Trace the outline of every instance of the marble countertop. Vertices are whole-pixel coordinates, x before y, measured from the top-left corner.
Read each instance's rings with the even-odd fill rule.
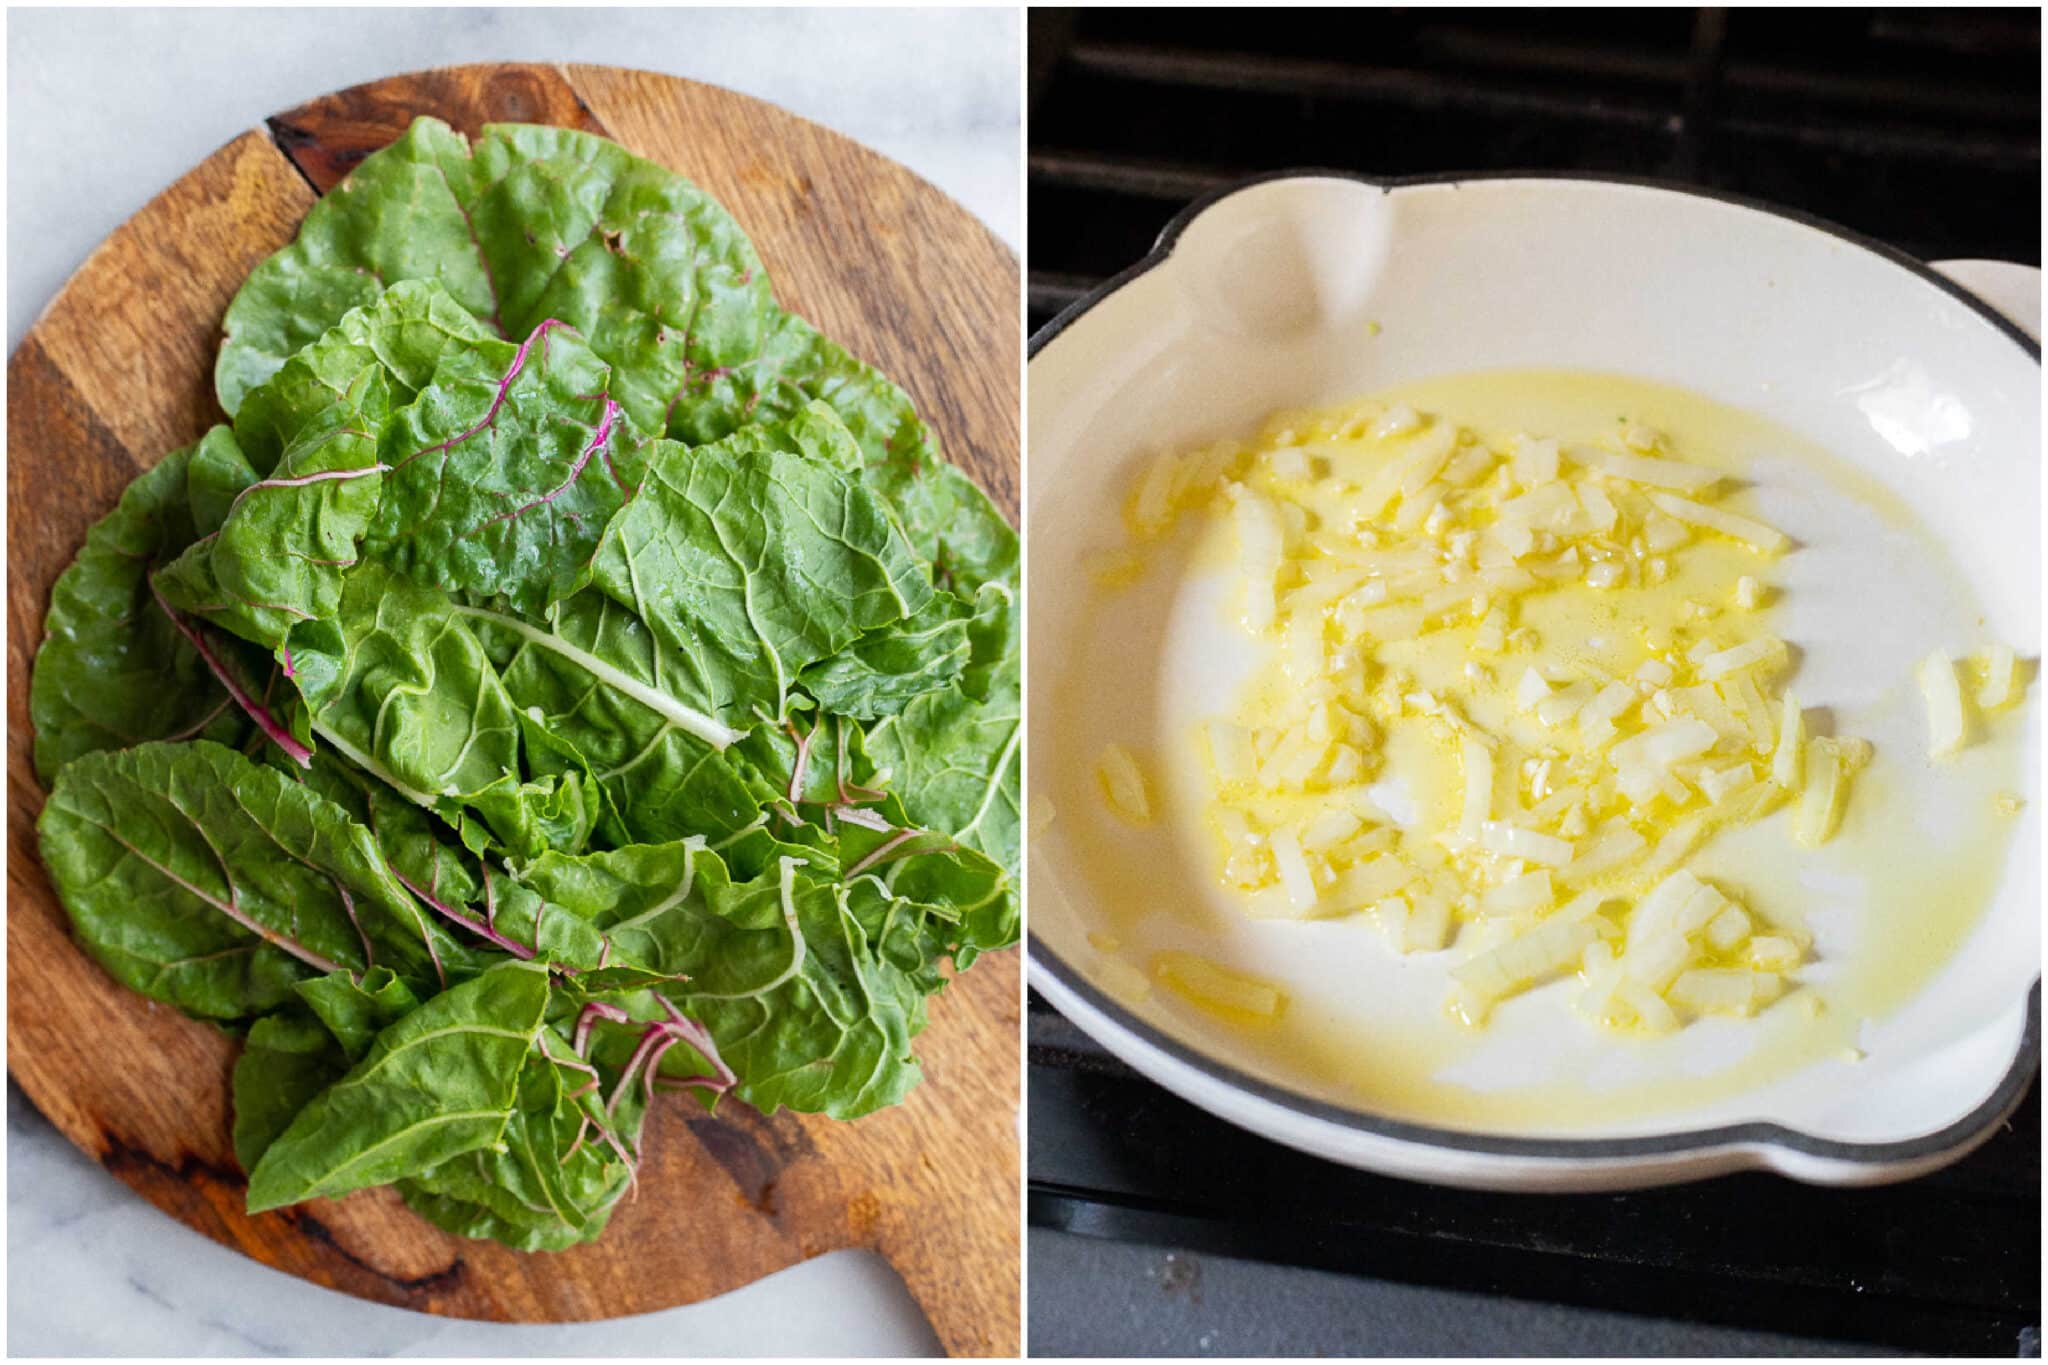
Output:
[[[582,61],[637,66],[728,86],[836,128],[908,166],[961,201],[1013,247],[1021,241],[1019,142],[1020,19],[1016,10],[232,10],[17,10],[8,15],[8,348],[10,353],[53,294],[107,233],[193,164],[270,113],[318,94],[403,70],[486,60]],[[161,1214],[66,1143],[10,1084],[8,1115],[8,1348],[12,1355],[936,1355],[938,1343],[894,1272],[868,1253],[833,1252],[706,1303],[600,1325],[508,1326],[446,1320],[361,1302],[262,1267]]]

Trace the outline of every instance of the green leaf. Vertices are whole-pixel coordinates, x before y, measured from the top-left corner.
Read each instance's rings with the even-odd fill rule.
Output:
[[[358,392],[374,373],[388,397],[388,412],[371,414],[384,417],[413,403],[450,357],[475,352],[495,335],[472,316],[436,281],[405,281],[337,317],[329,327],[244,398],[235,413],[235,433],[255,469],[268,474],[297,436],[337,409],[361,409]]]
[[[297,622],[331,616],[339,603],[345,571],[358,559],[358,543],[378,505],[382,479],[375,430],[380,423],[363,410],[337,410],[292,440],[272,475],[244,487],[229,505],[217,531],[193,544],[158,580],[171,607],[200,616],[246,639],[276,650]],[[367,371],[363,391],[353,395],[368,409],[382,409],[388,402],[379,371]]]
[[[715,749],[703,735],[725,736],[728,728],[698,707],[699,694],[682,655],[662,644],[637,616],[593,588],[557,604],[548,622],[532,623],[509,612],[472,609],[465,617],[498,665],[504,690],[520,712],[584,759],[593,780],[601,786],[611,825],[605,836],[612,843],[658,841],[685,830],[721,839],[754,823],[774,790],[749,771],[730,749]]]
[[[201,1017],[230,1020],[266,1012],[293,998],[294,983],[306,975],[365,970],[374,960],[421,984],[434,978],[421,909],[395,880],[373,838],[342,809],[276,770],[214,743],[153,744],[83,756],[61,772],[38,825],[44,861],[83,945],[124,985]]]
[[[339,1046],[349,1063],[359,1061],[381,1031],[419,1006],[419,998],[404,980],[380,966],[364,973],[359,980],[344,971],[298,982],[297,994]]]
[[[631,496],[641,476],[641,454],[621,408],[610,395],[611,373],[575,332],[549,319],[517,346],[488,340],[448,354],[432,381],[385,431],[383,499],[363,552],[419,582],[454,592],[501,596],[522,612],[534,613],[584,584],[600,533]]]
[[[296,621],[325,617],[335,610],[344,573],[360,556],[360,543],[384,497],[387,428],[447,362],[477,361],[488,340],[483,330],[437,283],[404,283],[364,306],[351,310],[250,395],[237,415],[233,437],[218,451],[202,445],[190,482],[195,513],[207,534],[164,576],[165,592],[173,605],[205,616],[245,638],[276,649]],[[230,459],[229,449],[238,445],[242,460]]]
[[[319,1020],[294,1012],[264,1016],[253,1023],[233,1072],[233,1140],[237,1158],[246,1172],[255,1169],[262,1156],[305,1106],[347,1071],[348,1058]]]
[[[349,1073],[306,1106],[251,1171],[247,1206],[252,1213],[404,1179],[463,1153],[491,1146],[500,1139],[513,1106],[524,1061],[535,1042],[549,997],[545,967],[508,961],[438,995],[385,1030]]]
[[[940,984],[931,962],[943,947],[943,924],[928,909],[887,898],[874,878],[850,887],[788,862],[747,881],[733,882],[719,854],[679,842],[570,857],[546,854],[528,870],[527,880],[547,900],[603,929],[627,960],[688,979],[663,992],[709,1029],[726,1063],[739,1075],[738,1097],[765,1110],[786,1106],[848,1119],[895,1102],[915,1084],[919,1072],[910,1041],[925,1023],[923,997]]]
[[[223,405],[233,413],[247,393],[347,311],[403,280],[438,280],[466,310],[506,337],[524,337],[545,319],[556,318],[585,332],[600,355],[633,373],[618,395],[638,426],[657,432],[693,375],[743,364],[757,354],[773,311],[766,275],[745,236],[717,203],[685,181],[597,136],[521,124],[487,126],[473,148],[441,122],[420,118],[394,145],[367,158],[310,212],[295,242],[260,265],[229,307],[216,381]]]
[[[618,1152],[637,1150],[645,1096],[629,1093],[614,1114],[607,1114],[594,1091],[578,1094],[596,1078],[556,1058],[574,1059],[568,1044],[550,1029],[542,1031],[542,1046],[529,1054],[521,1077],[518,1099],[499,1148],[466,1153],[421,1174],[400,1186],[407,1203],[441,1227],[465,1236],[491,1238],[523,1250],[557,1250],[596,1238],[628,1186],[633,1172]],[[599,1137],[600,1124],[612,1133],[617,1147]],[[606,1083],[617,1081],[616,1071],[607,1069]]]
[[[867,728],[864,747],[871,762],[891,773],[890,784],[911,823],[947,833],[966,847],[984,852],[1016,877],[1021,860],[1020,748],[1021,736],[1021,671],[1014,615],[1008,590],[991,584],[978,599],[973,658],[959,682],[912,700],[902,711]]]
[[[863,455],[862,482],[891,508],[921,558],[932,564],[934,580],[941,587],[969,599],[988,581],[1015,582],[1020,558],[1016,534],[978,485],[943,458],[935,439],[903,389],[792,314],[781,314],[759,363],[720,381],[708,410],[721,416],[737,408],[753,422],[770,422],[793,413],[812,398],[828,403],[854,437]],[[678,429],[672,422],[670,432],[690,441],[710,438]]]
[[[131,483],[116,508],[92,528],[75,562],[57,579],[28,691],[37,774],[47,787],[66,764],[81,755],[153,740],[198,736],[238,743],[249,727],[197,653],[154,602],[146,577],[152,569],[174,558],[195,536],[185,493],[193,447],[175,452]]]
[[[963,604],[949,593],[935,593],[917,614],[865,634],[840,653],[806,667],[797,682],[825,711],[864,720],[898,712],[918,697],[941,688],[957,679],[971,657],[970,616]]]
[[[291,637],[298,690],[309,705],[314,736],[419,805],[454,804],[521,771],[519,719],[488,657],[456,606],[446,595],[369,563],[346,576],[342,597],[331,617],[301,625]]]
[[[832,656],[872,630],[915,616],[933,595],[927,574],[882,505],[847,473],[832,451],[849,451],[850,438],[827,408],[814,404],[781,428],[749,427],[719,443],[694,449],[657,444],[641,492],[609,525],[595,561],[595,583],[609,598],[633,610],[660,642],[681,657],[689,699],[731,726],[743,728],[760,718],[781,718],[789,689],[805,667]]]
[[[969,598],[987,581],[1015,582],[1017,538],[980,490],[944,459],[901,388],[773,302],[766,274],[745,235],[721,207],[686,180],[590,134],[523,125],[488,125],[473,148],[438,120],[420,119],[397,142],[367,158],[311,211],[295,242],[261,264],[230,306],[215,381],[223,406],[234,414],[247,394],[349,311],[403,281],[438,281],[460,305],[503,337],[524,337],[548,318],[576,328],[614,372],[613,394],[637,429],[701,446],[749,424],[790,418],[815,399],[831,406],[864,454],[867,487],[887,502],[941,586]]]

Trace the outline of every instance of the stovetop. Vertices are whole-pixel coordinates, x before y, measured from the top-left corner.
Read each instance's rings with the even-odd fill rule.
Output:
[[[1588,1334],[1614,1313],[1656,1320],[1662,1328],[1640,1335],[1631,1353],[1648,1353],[1656,1342],[1683,1354],[1710,1354],[1722,1328],[1778,1336],[1812,1354],[1834,1346],[1949,1354],[2039,1354],[2041,1114],[2038,1088],[1990,1142],[1955,1166],[1911,1182],[1865,1190],[1822,1189],[1759,1173],[1631,1194],[1519,1195],[1448,1189],[1353,1171],[1267,1142],[1192,1107],[1132,1072],[1034,995],[1028,1011],[1029,1193],[1034,1354],[1084,1333],[1041,1288],[1060,1273],[1044,1259],[1075,1254],[1041,1230],[1366,1277],[1377,1282],[1516,1300],[1557,1329],[1558,1309],[1577,1310]],[[1120,1303],[1117,1312],[1174,1312],[1175,1300],[1163,1291]],[[1516,1315],[1498,1312],[1497,1349],[1521,1354]],[[1278,1350],[1240,1339],[1227,1344],[1231,1354]],[[1131,1324],[1112,1320],[1102,1330],[1125,1332]]]
[[[1506,1195],[1435,1188],[1338,1168],[1250,1136],[1181,1102],[1124,1067],[1033,996],[1028,1015],[1032,1353],[1744,1354],[1918,1352],[2038,1356],[2041,1270],[2039,1091],[1987,1145],[1954,1167],[1908,1184],[1858,1191],[1815,1188],[1759,1174],[1626,1195]],[[1800,208],[1926,258],[2040,259],[2040,11],[1535,10],[1399,11],[1032,11],[1030,23],[1030,325],[1034,327],[1146,252],[1165,221],[1197,195],[1265,170],[1322,165],[1387,176],[1467,170],[1592,171],[1680,180]]]
[[[1323,165],[1385,176],[1487,170],[1618,173],[1690,182],[1804,209],[1928,259],[1971,257],[2040,262],[2040,14],[2038,10],[1354,10],[1341,14],[1278,10],[1032,10],[1030,26],[1029,212],[1031,328],[1146,252],[1166,218],[1200,194],[1266,170]]]

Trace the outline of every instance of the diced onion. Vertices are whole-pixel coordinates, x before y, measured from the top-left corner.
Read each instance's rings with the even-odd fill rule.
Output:
[[[1318,897],[1314,881],[1298,838],[1292,830],[1276,829],[1269,834],[1268,843],[1282,884],[1292,905],[1296,910],[1305,912],[1315,907]]]
[[[1460,752],[1464,778],[1464,790],[1460,829],[1469,837],[1478,837],[1483,824],[1491,819],[1494,770],[1493,753],[1475,737],[1467,736],[1460,741]]]
[[[1481,825],[1478,837],[1482,847],[1504,856],[1521,858],[1556,868],[1562,868],[1572,860],[1573,846],[1569,841],[1498,821],[1487,821]]]
[[[1773,783],[1789,792],[1797,792],[1802,785],[1804,766],[1804,733],[1803,714],[1794,694],[1788,691],[1783,696],[1777,742],[1772,757],[1771,772]]]
[[[1984,668],[1984,677],[1976,696],[1977,705],[1987,711],[2004,705],[2015,695],[2018,671],[2016,653],[2010,645],[1999,643],[1991,646],[1987,652]]]
[[[1782,533],[1761,522],[1722,509],[1664,493],[1651,493],[1649,498],[1657,507],[1676,520],[1719,532],[1762,551],[1777,552],[1790,542]]]
[[[1275,614],[1275,582],[1281,563],[1283,543],[1279,522],[1270,505],[1259,497],[1247,494],[1237,499],[1235,511],[1244,593],[1243,623],[1247,631],[1255,635],[1263,634],[1271,625]]]
[[[1699,662],[1698,672],[1701,677],[1710,680],[1720,678],[1760,663],[1783,650],[1783,643],[1771,637],[1762,637],[1710,654]]]
[[[1945,651],[1936,650],[1922,661],[1916,674],[1925,703],[1928,725],[1928,750],[1930,758],[1941,759],[1954,753],[1962,747],[1966,729],[1961,692],[1954,663]]]
[[[1155,977],[1191,1002],[1211,1010],[1261,1021],[1277,1019],[1285,1008],[1286,995],[1274,984],[1224,967],[1208,959],[1180,950],[1159,953],[1151,963]]]
[[[1572,446],[1566,452],[1574,462],[1626,481],[1662,488],[1684,491],[1697,491],[1717,483],[1721,476],[1715,471],[1667,459],[1625,454],[1587,446]]]
[[[1110,808],[1128,822],[1137,825],[1148,824],[1153,816],[1145,778],[1133,755],[1121,745],[1112,743],[1105,748],[1098,765],[1098,773]]]

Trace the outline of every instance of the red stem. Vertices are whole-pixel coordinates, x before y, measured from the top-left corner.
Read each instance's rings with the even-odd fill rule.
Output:
[[[157,586],[153,572],[146,576],[156,603],[177,630],[191,645],[227,692],[269,739],[303,768],[311,768],[312,752],[292,736],[263,705],[245,691],[206,642],[198,628],[185,621],[168,603]]]
[[[489,925],[475,920],[440,902],[399,874],[393,869],[393,876],[424,904],[451,921],[486,939],[522,960],[531,960],[535,955],[534,950],[496,933]]]

